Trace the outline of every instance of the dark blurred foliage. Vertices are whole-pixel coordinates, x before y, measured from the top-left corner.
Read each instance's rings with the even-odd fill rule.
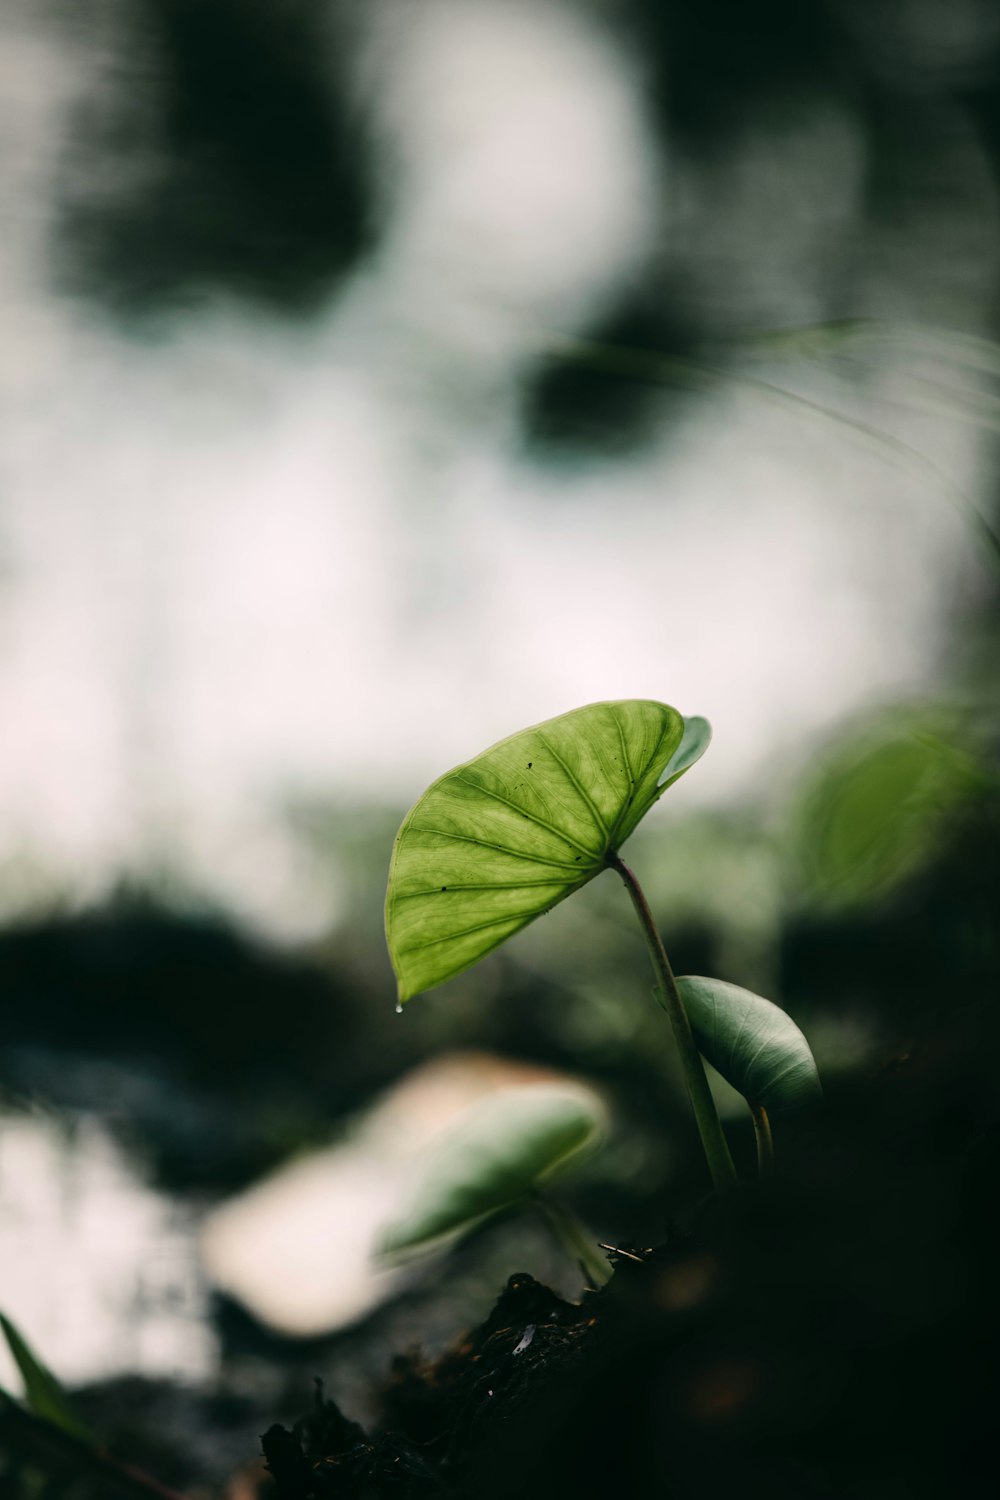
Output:
[[[312,0],[134,0],[115,86],[82,106],[77,128],[83,145],[65,178],[57,261],[64,285],[99,297],[118,312],[134,316],[203,300],[208,293],[235,292],[292,313],[311,313],[370,241],[368,162],[337,79],[342,77],[344,40],[323,6]]]
[[[47,1097],[62,1108],[96,1110],[143,1148],[162,1181],[176,1188],[234,1185],[247,1180],[364,1103],[378,1087],[398,1074],[408,1060],[404,1037],[379,1036],[378,1016],[392,1013],[387,994],[381,1005],[337,966],[325,968],[259,948],[218,921],[179,917],[131,896],[102,911],[5,930],[0,936],[0,984],[7,999],[0,1035],[5,1081],[14,1094]]]
[[[969,120],[995,180],[1000,162],[1000,51],[985,8],[978,17],[983,42],[972,63],[952,69],[927,40],[934,19],[917,4],[873,11],[844,0],[819,0],[807,6],[792,0],[767,0],[750,8],[736,0],[665,4],[652,0],[605,7],[617,30],[636,47],[654,123],[671,162],[677,155],[696,172],[737,156],[762,124],[792,140],[818,104],[842,109],[861,131],[865,155],[863,191],[852,225],[835,248],[825,247],[820,319],[832,322],[868,310],[864,278],[886,235],[895,235],[920,204],[936,203],[938,214],[974,220],[979,212],[976,186],[944,158],[958,118]],[[733,234],[725,196],[713,202],[699,224],[699,243],[677,253],[671,249],[672,225],[664,226],[665,246],[643,278],[590,333],[596,341],[641,350],[656,350],[674,359],[713,363],[746,331],[768,325],[773,313],[756,305],[753,293],[732,286],[724,252],[714,277],[704,271]],[[611,450],[637,445],[670,418],[670,406],[651,399],[648,384],[617,369],[558,364],[543,368],[526,395],[526,426],[542,451]],[[742,242],[742,256],[765,260],[784,235],[779,213],[770,238]],[[681,369],[661,378],[661,396],[684,394],[686,380]],[[802,206],[788,201],[788,215],[793,221]],[[896,270],[903,286],[909,273]],[[929,247],[927,263],[939,252]]]
[[[745,126],[754,112],[775,115],[794,125],[800,105],[818,94],[834,93],[858,106],[876,76],[864,35],[851,25],[851,7],[840,0],[822,0],[805,7],[792,0],[763,0],[751,9],[735,0],[710,0],[706,3],[659,4],[656,0],[637,0],[632,8],[635,33],[643,45],[643,55],[652,58],[652,97],[660,117],[671,134],[694,146],[726,140]]]
[[[356,961],[348,949],[309,959],[285,957],[253,944],[217,921],[179,917],[133,896],[99,911],[7,929],[0,934],[0,988],[6,1001],[0,1022],[0,1080],[14,1097],[44,1098],[64,1110],[95,1110],[126,1139],[137,1145],[162,1184],[175,1190],[233,1187],[252,1179],[305,1143],[326,1141],[331,1128],[416,1064],[450,1047],[481,1048],[557,1067],[580,1065],[563,1024],[573,993],[499,959],[493,1001],[456,1003],[447,993],[426,997],[414,1016],[396,1017],[387,958],[373,967]],[[632,1057],[627,1111],[643,1123],[674,1122],[686,1133],[685,1113],[657,1058]],[[620,1057],[588,1058],[591,1077],[613,1089],[619,1081]],[[679,937],[687,968],[712,969],[703,941]],[[635,945],[633,985],[639,995],[647,988],[642,947]]]
[[[625,454],[641,445],[655,428],[676,417],[690,405],[700,383],[689,366],[704,356],[704,330],[682,300],[643,288],[588,333],[588,350],[575,355],[571,350],[543,363],[526,386],[523,401],[524,422],[533,450],[549,457],[594,453]],[[643,358],[654,357],[655,365],[643,370]],[[638,360],[619,357],[619,350],[640,356]]]
[[[343,275],[376,243],[376,162],[359,113],[351,71],[353,8],[299,0],[132,0],[115,64],[80,108],[73,148],[66,156],[55,258],[61,284],[99,300],[133,322],[170,307],[195,305],[214,295],[234,293],[291,313],[308,313],[324,303]],[[850,235],[828,254],[821,315],[832,320],[858,312],[860,274],[882,228],[903,223],[914,201],[936,195],[953,163],[938,158],[955,110],[972,121],[995,170],[1000,149],[1000,63],[986,16],[974,68],[927,67],[912,57],[910,30],[926,23],[916,6],[885,13],[878,24],[846,0],[770,0],[750,9],[734,0],[661,4],[654,0],[580,5],[632,49],[668,167],[675,153],[695,169],[735,156],[761,123],[793,136],[816,103],[841,106],[862,131],[867,162],[863,200]],[[668,223],[662,250],[590,331],[602,341],[691,358],[733,337],[734,294],[745,326],[759,326],[762,311],[729,284],[694,288],[687,251],[675,252]],[[543,365],[525,388],[526,430],[543,449],[623,447],[640,441],[665,414],[644,383],[616,370]],[[698,277],[731,232],[724,195],[699,226]],[[975,182],[952,181],[946,212],[975,213]],[[767,241],[741,244],[743,255],[760,260],[770,254]]]

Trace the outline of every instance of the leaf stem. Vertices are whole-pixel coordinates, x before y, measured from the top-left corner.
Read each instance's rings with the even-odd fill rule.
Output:
[[[769,1175],[774,1170],[774,1154],[773,1137],[769,1117],[763,1105],[748,1101],[752,1116],[757,1150],[758,1171],[761,1178]]]
[[[609,1282],[613,1274],[612,1268],[606,1258],[598,1254],[597,1245],[576,1216],[562,1203],[550,1197],[545,1192],[535,1191],[534,1198],[563,1249],[580,1268],[587,1282],[592,1288],[599,1289]]]
[[[716,1188],[723,1197],[731,1194],[737,1186],[736,1173],[704,1068],[666,951],[645,896],[635,875],[617,853],[610,852],[605,863],[618,873],[626,887],[639,920],[657,979],[657,998],[668,1014],[707,1163]]]

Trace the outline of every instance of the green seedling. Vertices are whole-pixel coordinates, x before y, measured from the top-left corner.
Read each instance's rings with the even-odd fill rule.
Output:
[[[593,1286],[601,1286],[611,1277],[608,1262],[599,1257],[581,1225],[564,1205],[549,1197],[548,1184],[595,1147],[604,1130],[604,1112],[597,1099],[582,1090],[564,1086],[532,1085],[500,1090],[469,1108],[430,1148],[418,1170],[406,1203],[383,1235],[380,1249],[384,1256],[399,1259],[458,1239],[492,1216],[534,1204],[542,1210],[561,1244]]]
[[[684,1000],[643,891],[618,851],[656,801],[705,753],[711,728],[703,718],[685,718],[673,707],[647,699],[591,704],[515,734],[434,782],[405,817],[393,849],[386,901],[386,938],[398,982],[399,1008],[417,994],[460,973],[605,870],[612,869],[624,883],[641,926],[656,977],[656,996],[668,1014],[709,1169],[718,1190],[725,1195],[736,1186],[734,1167]],[[710,1053],[725,1016],[744,992],[721,987],[699,1045]],[[762,1053],[780,1044],[765,1034],[760,1044]]]

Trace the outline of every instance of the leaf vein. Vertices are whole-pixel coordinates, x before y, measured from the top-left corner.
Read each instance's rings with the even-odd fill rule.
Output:
[[[636,782],[629,759],[626,740],[623,728],[614,709],[609,707],[610,716],[616,728],[622,755],[623,767],[628,778],[629,790],[615,823],[608,833],[609,848],[616,851],[619,832],[631,807],[635,793]]]
[[[767,1087],[768,1091],[772,1090],[779,1081],[789,1073],[801,1067],[802,1059],[794,1058],[789,1061],[773,1075],[767,1081]]]
[[[616,728],[622,752],[624,768],[629,780],[630,792],[634,791],[635,779],[628,753],[626,740],[623,728],[616,713],[611,709],[611,716]]]
[[[773,1034],[767,1034],[756,1049],[752,1055],[743,1066],[744,1077],[748,1082],[750,1072],[760,1055],[769,1045],[773,1045],[774,1041]]]
[[[445,887],[437,886],[417,891],[397,893],[396,902],[422,897],[439,894],[444,890],[448,892],[469,891],[492,891],[560,887],[567,887],[573,883],[563,878],[550,880],[524,881],[463,884],[449,884]]]
[[[533,907],[526,911],[506,914],[502,917],[493,919],[420,942],[412,942],[406,945],[409,951],[421,951],[445,943],[449,943],[466,936],[500,926],[504,926],[542,914],[542,909]]]
[[[602,837],[606,840],[609,835],[609,828],[603,816],[589,793],[565,760],[540,731],[538,737],[541,743],[561,768],[564,773],[588,808]]]
[[[743,1012],[739,1025],[735,1033],[731,1038],[728,1050],[730,1066],[735,1069],[741,1066],[739,1055],[739,1051],[743,1036],[751,1019],[753,1008],[749,1005],[744,1005]]]
[[[426,833],[450,840],[464,842],[537,864],[557,868],[563,868],[579,873],[578,863],[544,857],[476,836],[466,835],[422,825],[410,824],[411,832]]]
[[[519,804],[494,789],[468,779],[460,774],[455,773],[453,779],[483,795],[509,808],[524,817],[537,826],[549,832],[563,842],[595,861],[601,858],[600,852],[595,852],[562,831],[555,825],[537,815],[530,812]]]

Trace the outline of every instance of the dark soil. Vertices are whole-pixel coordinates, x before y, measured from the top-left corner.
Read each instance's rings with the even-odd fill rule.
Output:
[[[280,1500],[325,1500],[326,1496],[427,1495],[464,1494],[483,1465],[500,1463],[510,1422],[578,1364],[598,1322],[599,1294],[589,1293],[578,1306],[564,1301],[527,1274],[512,1275],[486,1321],[434,1364],[426,1363],[416,1350],[396,1358],[383,1396],[384,1416],[378,1432],[369,1438],[356,1423],[348,1421],[318,1387],[315,1408],[290,1431],[274,1425],[263,1438],[264,1453]]]
[[[436,1452],[445,1466],[455,1461],[455,1453],[478,1446],[495,1427],[514,1418],[521,1404],[532,1399],[542,1382],[558,1377],[579,1360],[587,1338],[597,1320],[593,1304],[600,1300],[591,1293],[578,1305],[566,1302],[524,1272],[511,1277],[486,1321],[435,1365],[425,1366],[417,1353],[396,1358],[385,1397],[385,1420],[431,1452]]]

